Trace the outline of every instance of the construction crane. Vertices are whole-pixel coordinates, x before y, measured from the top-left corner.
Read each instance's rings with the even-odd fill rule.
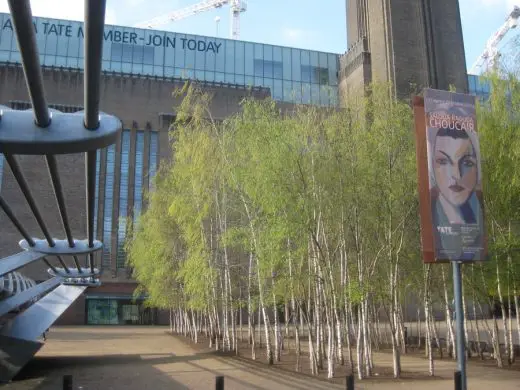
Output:
[[[133,25],[134,27],[143,28],[155,28],[159,26],[180,20],[190,16],[195,15],[210,10],[220,8],[226,5],[230,5],[231,21],[231,28],[230,35],[232,39],[239,39],[240,33],[240,14],[247,10],[247,4],[246,0],[205,0],[198,3],[170,13],[166,15],[157,17],[153,19]]]
[[[509,14],[504,23],[487,42],[484,52],[480,55],[472,67],[470,71],[471,74],[477,74],[480,68],[481,73],[494,68],[495,67],[500,56],[498,49],[500,43],[510,30],[516,28],[519,22],[520,16],[520,7],[514,5],[513,11]]]

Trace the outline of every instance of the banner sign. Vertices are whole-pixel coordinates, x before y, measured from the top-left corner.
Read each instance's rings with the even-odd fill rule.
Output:
[[[482,192],[481,160],[476,118],[475,96],[430,89],[425,89],[424,102],[421,111],[415,104],[417,151],[421,216],[421,237],[425,262],[467,261],[481,261],[486,259],[487,251]]]

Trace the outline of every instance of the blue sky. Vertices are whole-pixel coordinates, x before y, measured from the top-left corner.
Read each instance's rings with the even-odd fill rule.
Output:
[[[340,53],[346,51],[346,21],[345,0],[323,0],[319,1],[303,0],[248,0],[248,10],[241,17],[241,39],[251,41]],[[506,16],[515,3],[520,5],[520,0],[460,0],[461,11],[468,67],[469,68],[483,49],[487,40],[503,23]],[[132,25],[196,3],[198,0],[107,0],[107,23],[122,25]],[[164,25],[161,29],[187,33],[214,36],[218,33],[215,17],[220,16],[218,36],[228,38],[230,26],[229,7],[224,7],[187,18],[174,24]],[[83,0],[31,0],[34,16],[41,16],[79,20],[83,18]],[[0,0],[0,12],[8,10],[6,0]],[[508,35],[509,41],[520,33],[519,28]],[[506,41],[503,46],[510,47]]]

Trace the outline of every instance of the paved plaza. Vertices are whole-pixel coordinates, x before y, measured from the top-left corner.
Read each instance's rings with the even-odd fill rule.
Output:
[[[51,329],[46,343],[33,362],[23,370],[19,379],[3,387],[10,390],[51,390],[61,389],[63,375],[70,374],[74,376],[74,389],[88,390],[195,389],[215,389],[215,376],[225,375],[225,389],[255,389],[259,390],[290,389],[345,389],[345,384],[332,384],[325,381],[266,367],[261,364],[240,359],[218,356],[213,353],[198,351],[179,339],[167,335],[165,327],[61,327]],[[438,379],[404,380],[399,382],[370,380],[356,383],[356,389],[379,389],[384,390],[407,389],[453,389],[452,379],[455,363],[450,361],[436,362]],[[470,365],[469,390],[484,390],[499,386],[499,390],[520,389],[520,372],[475,366]],[[425,372],[428,364],[425,360],[406,356],[403,360],[403,367],[406,371]],[[375,364],[391,366],[391,355],[379,353],[375,355]]]

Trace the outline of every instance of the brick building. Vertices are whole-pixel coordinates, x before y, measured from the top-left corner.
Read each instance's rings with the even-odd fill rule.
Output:
[[[145,309],[139,304],[132,303],[131,297],[136,285],[126,264],[124,248],[127,217],[136,220],[145,205],[145,194],[161,161],[169,157],[168,129],[175,117],[173,91],[191,78],[213,95],[211,110],[214,118],[221,119],[238,111],[240,100],[251,95],[260,98],[271,96],[282,105],[300,103],[328,106],[337,104],[337,78],[338,56],[334,54],[246,42],[123,27],[105,26],[101,87],[101,110],[118,117],[123,122],[123,131],[117,143],[99,152],[96,173],[96,236],[104,242],[104,248],[98,255],[103,271],[101,287],[88,289],[85,295],[76,301],[60,320],[61,324],[125,324],[168,323],[168,317],[159,311]],[[80,22],[34,18],[47,100],[52,108],[68,113],[83,110],[83,28]],[[9,15],[0,13],[0,104],[13,109],[30,109],[30,103]],[[84,155],[68,155],[57,157],[74,237],[86,237]],[[46,165],[40,156],[19,156],[20,163],[51,232],[59,236],[64,236]],[[42,235],[7,165],[0,154],[0,193],[35,238]],[[19,252],[19,234],[4,214],[0,212],[0,258]],[[23,269],[24,275],[37,281],[48,279],[45,263],[36,262]],[[59,265],[57,258],[48,257],[51,263]]]
[[[436,85],[442,88],[452,83],[462,90],[468,86],[457,1],[439,0],[347,0],[348,40],[350,50],[343,55],[231,40],[113,26],[105,26],[101,88],[101,110],[121,118],[124,130],[117,143],[99,152],[96,174],[96,235],[105,245],[98,259],[103,268],[102,287],[89,289],[60,319],[61,324],[135,324],[168,323],[167,314],[132,303],[131,297],[136,285],[126,264],[124,249],[126,218],[136,219],[145,207],[145,194],[161,161],[169,158],[168,130],[175,117],[173,90],[188,80],[195,80],[214,95],[211,108],[213,116],[218,119],[237,112],[241,98],[251,95],[261,98],[270,96],[281,105],[306,104],[337,106],[343,93],[359,93],[358,89],[375,79],[395,82],[399,96],[409,96],[411,82],[419,86]],[[80,22],[39,18],[34,18],[47,99],[52,108],[67,112],[81,111],[83,102],[83,28]],[[9,14],[0,14],[0,104],[13,109],[30,109],[29,101]],[[86,237],[85,212],[84,155],[67,155],[58,158],[73,234],[77,237]],[[51,232],[64,236],[45,163],[41,157],[19,156],[20,163]],[[0,154],[0,193],[33,236],[42,236],[9,169]],[[20,251],[18,244],[20,237],[4,214],[0,212],[0,258]],[[43,262],[37,262],[23,269],[25,275],[37,281],[49,278]],[[426,38],[424,18],[430,14],[435,33],[432,41]],[[470,75],[471,91],[484,95],[490,91]],[[49,258],[55,265],[58,259]]]
[[[343,93],[358,93],[360,88],[372,81],[393,82],[397,96],[407,98],[413,93],[420,92],[424,86],[447,90],[453,85],[461,92],[468,92],[465,55],[459,6],[458,0],[346,0],[347,16],[347,52],[341,59],[341,78],[340,87]]]

